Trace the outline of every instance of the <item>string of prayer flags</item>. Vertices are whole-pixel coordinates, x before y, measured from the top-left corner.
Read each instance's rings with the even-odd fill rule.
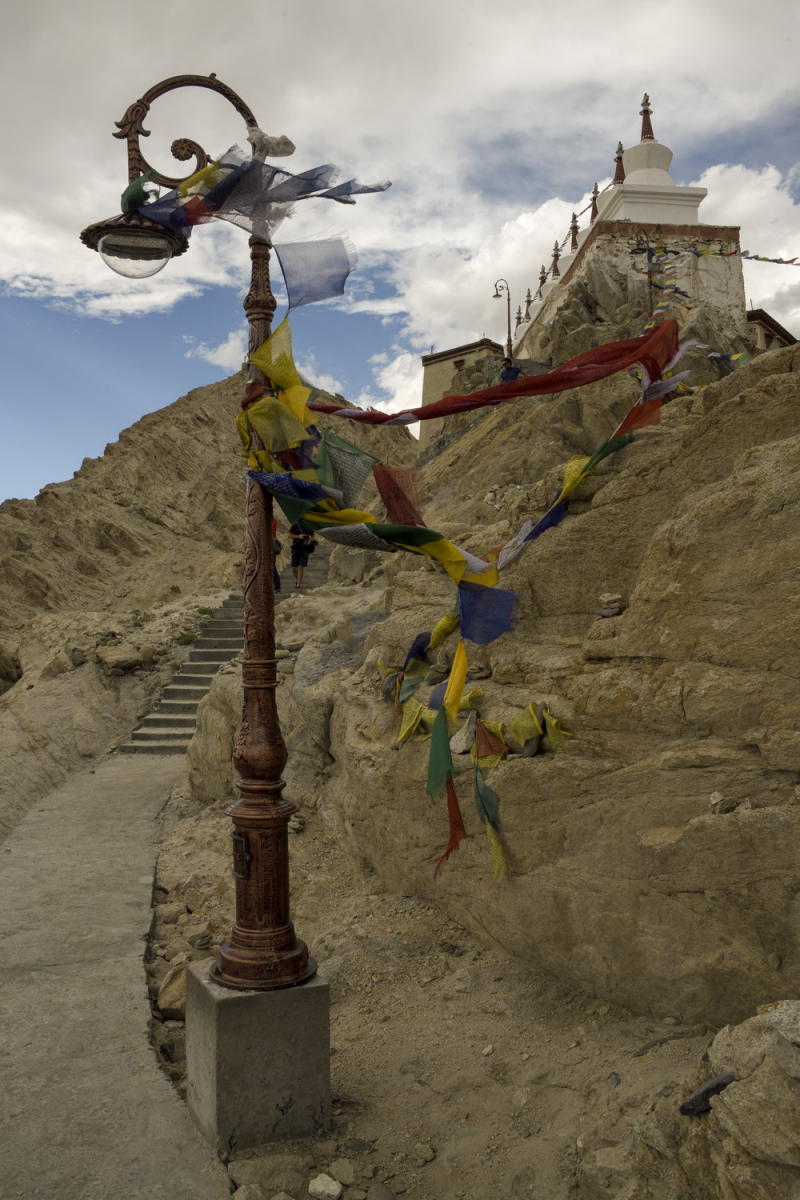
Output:
[[[678,344],[677,322],[669,317],[641,336],[591,348],[554,370],[535,376],[527,376],[464,396],[447,396],[431,404],[394,414],[361,409],[346,409],[317,399],[310,403],[312,410],[370,424],[410,424],[416,421],[449,416],[461,412],[508,403],[523,397],[550,395],[602,379],[640,363],[650,379],[659,379],[666,364],[675,354]]]
[[[789,259],[752,254],[747,250],[740,250],[726,251],[718,250],[708,247],[691,247],[678,250],[661,246],[655,248],[652,252],[656,257],[663,256],[675,256],[682,257],[690,254],[696,257],[714,256],[725,257],[738,257],[743,259],[773,263],[779,265],[800,265],[798,261],[799,255]]]
[[[204,223],[216,217],[230,221],[261,239],[269,241],[278,224],[288,215],[294,202],[306,198],[325,198],[352,205],[354,195],[386,190],[391,183],[363,184],[354,178],[337,184],[339,169],[332,164],[325,164],[297,174],[253,158],[235,145],[217,160],[196,173],[154,202],[142,204],[137,211],[146,218],[173,229],[185,232],[196,224]]]
[[[388,518],[392,523],[422,526],[426,525],[420,514],[417,487],[418,468],[414,467],[390,467],[380,462],[374,467],[373,474],[378,491],[386,508]]]
[[[357,264],[357,254],[351,242],[340,237],[315,241],[275,245],[274,249],[280,264],[286,286],[289,310],[308,304],[333,298],[343,294],[348,276]]]

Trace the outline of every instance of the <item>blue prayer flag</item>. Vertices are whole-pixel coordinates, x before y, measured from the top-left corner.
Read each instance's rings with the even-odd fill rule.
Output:
[[[513,628],[516,612],[516,595],[513,591],[461,581],[458,585],[458,599],[461,633],[464,638],[477,644],[488,644]]]

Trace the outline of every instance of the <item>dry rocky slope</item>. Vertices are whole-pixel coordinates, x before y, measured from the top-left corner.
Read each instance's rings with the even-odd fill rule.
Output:
[[[485,717],[507,720],[531,701],[545,700],[575,738],[565,747],[530,758],[511,756],[490,774],[512,860],[512,876],[494,884],[466,770],[460,789],[469,837],[434,881],[431,862],[447,841],[447,812],[425,794],[426,745],[392,746],[398,721],[379,696],[379,664],[401,663],[413,636],[451,608],[452,592],[444,575],[418,558],[334,551],[329,587],[280,608],[280,640],[293,653],[284,661],[281,706],[290,744],[287,794],[317,816],[351,856],[370,890],[418,897],[526,970],[551,972],[566,986],[695,1033],[731,1021],[745,1024],[720,1036],[737,1081],[699,1122],[679,1116],[672,1083],[651,1106],[626,1099],[592,1143],[583,1138],[554,1195],[634,1200],[751,1200],[800,1195],[800,1155],[790,1127],[800,1094],[797,922],[800,742],[797,730],[800,438],[797,432],[799,346],[763,355],[721,379],[701,351],[691,358],[700,387],[665,408],[662,423],[605,463],[577,496],[564,523],[531,546],[504,575],[521,600],[518,628],[498,642],[470,653],[483,678]],[[544,512],[570,455],[590,452],[612,431],[638,393],[632,379],[617,378],[549,400],[532,400],[453,424],[427,458],[423,509],[427,522],[476,553],[502,543],[524,518]],[[202,708],[190,755],[192,788],[197,802],[217,804],[232,794],[230,747],[240,702],[233,673],[221,676]],[[679,1077],[686,1091],[719,1071],[719,1041]],[[621,596],[618,616],[598,616],[611,593]],[[632,329],[602,327],[593,334],[599,342]]]
[[[699,351],[691,359],[699,388],[665,408],[663,422],[611,459],[583,487],[563,524],[530,546],[504,576],[521,600],[518,628],[487,648],[471,648],[488,718],[507,720],[532,700],[545,700],[575,739],[530,759],[514,755],[490,773],[512,862],[511,878],[494,884],[466,773],[458,783],[469,836],[434,881],[431,862],[447,841],[447,812],[425,796],[425,742],[393,748],[397,718],[379,697],[379,663],[401,663],[411,639],[453,605],[447,577],[420,558],[334,549],[329,585],[282,602],[277,614],[282,682],[279,699],[288,749],[287,794],[300,804],[307,831],[293,837],[298,926],[331,978],[339,1126],[377,1145],[376,1158],[341,1188],[346,1200],[365,1196],[373,1177],[407,1200],[474,1200],[493,1193],[559,1200],[765,1200],[800,1196],[795,1115],[800,1097],[797,918],[800,737],[797,732],[800,446],[797,424],[799,347],[765,354],[721,380]],[[35,793],[119,742],[148,707],[207,608],[238,584],[242,474],[233,429],[240,378],[196,391],[132,426],[105,455],[36,499],[0,505],[2,584],[0,751],[5,766],[0,816],[11,825]],[[570,454],[592,452],[637,396],[634,381],[619,377],[553,399],[528,401],[451,423],[426,458],[422,505],[427,522],[477,553],[504,541],[523,518],[544,512]],[[210,952],[230,923],[228,824],[219,811],[234,793],[229,756],[241,698],[234,668],[223,670],[201,708],[189,758],[191,791],[168,809],[149,971],[156,999],[169,979],[175,1005],[155,1035],[180,1076],[180,967]],[[273,1155],[230,1163],[231,1178],[253,1200],[306,1193],[305,1169],[326,1170],[348,1147],[333,1142],[295,1155],[279,1188]],[[634,313],[590,325],[578,301],[550,333],[554,357],[636,330]],[[677,1101],[720,1071],[737,1077],[699,1120],[678,1115]],[[373,432],[334,427],[395,464],[413,456],[404,431]],[[708,315],[696,311],[684,325],[725,350],[737,345],[734,330],[715,339]],[[619,594],[619,615],[599,617],[600,595]]]
[[[152,705],[206,616],[240,581],[243,467],[235,425],[243,384],[241,375],[222,382],[198,389],[127,428],[99,459],[86,459],[72,480],[46,486],[34,500],[9,500],[0,505],[0,756],[4,768],[0,785],[0,832],[12,827],[41,789],[59,784],[68,773],[117,746]],[[412,441],[404,429],[381,435],[375,454],[402,461],[412,455]],[[351,440],[364,440],[357,428]]]

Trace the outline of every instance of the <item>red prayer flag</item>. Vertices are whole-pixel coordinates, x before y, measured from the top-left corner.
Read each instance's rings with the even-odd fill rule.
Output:
[[[515,380],[463,396],[447,396],[431,404],[394,414],[355,409],[343,409],[339,406],[313,401],[307,406],[312,409],[372,424],[399,423],[443,417],[477,408],[504,404],[522,397],[554,394],[600,380],[639,363],[652,381],[657,379],[678,351],[678,325],[672,317],[656,325],[644,335],[592,348],[552,371],[536,376],[522,376]]]
[[[661,410],[664,398],[659,396],[635,405],[629,412],[612,436],[615,438],[631,431],[655,424],[660,422]]]
[[[462,839],[467,836],[459,803],[452,776],[448,775],[446,783],[449,823],[449,840],[444,853],[435,860],[434,879],[437,875],[442,865],[457,847]]]

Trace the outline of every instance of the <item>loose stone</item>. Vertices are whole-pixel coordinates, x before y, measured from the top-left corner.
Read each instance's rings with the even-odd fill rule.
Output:
[[[342,1195],[343,1189],[342,1184],[327,1174],[322,1173],[310,1181],[308,1187],[308,1194],[316,1200],[338,1200]]]

